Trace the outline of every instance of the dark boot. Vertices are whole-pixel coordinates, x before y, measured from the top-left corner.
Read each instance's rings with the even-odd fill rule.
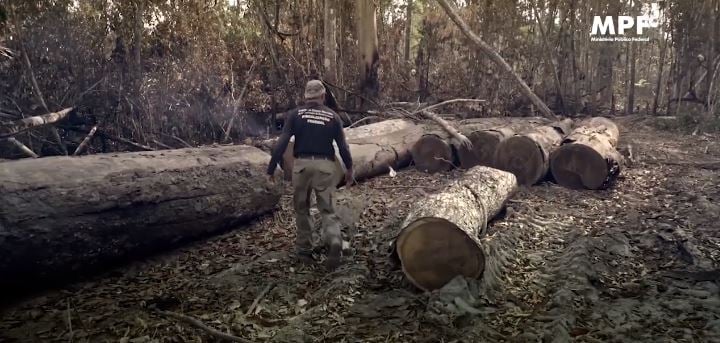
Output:
[[[342,242],[340,238],[333,238],[328,245],[328,254],[326,262],[326,267],[330,270],[334,270],[339,266],[341,262],[342,246]]]

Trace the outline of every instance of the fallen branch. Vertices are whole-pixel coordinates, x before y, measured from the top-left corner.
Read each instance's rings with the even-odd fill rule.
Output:
[[[519,87],[522,93],[530,99],[533,104],[537,107],[543,115],[553,120],[557,120],[556,116],[538,96],[534,94],[532,90],[502,57],[489,45],[476,35],[460,16],[456,12],[451,6],[447,0],[436,0],[445,11],[450,18],[458,27],[472,42],[476,44],[481,51],[490,57],[490,59],[509,75],[510,75]]]
[[[364,118],[363,118],[353,123],[349,126],[346,128],[352,128],[363,122],[374,119],[380,119],[380,117],[376,116],[369,116]]]
[[[182,139],[176,136],[168,134],[163,134],[175,140],[189,148],[192,148],[193,146],[189,144],[189,143]]]
[[[448,100],[422,108],[411,113],[412,114],[416,114],[420,113],[424,111],[429,111],[436,108],[444,106],[449,104],[461,102],[474,102],[478,103],[485,102],[485,100],[477,99],[451,99],[453,100]]]
[[[76,149],[72,155],[77,156],[81,154],[95,135],[97,131],[97,126],[94,126]]]
[[[258,295],[253,302],[244,315],[248,316],[253,312],[259,303],[266,294],[274,287],[274,283],[269,283]]]
[[[436,122],[440,126],[455,140],[457,141],[458,145],[465,147],[469,149],[472,147],[472,143],[466,136],[462,134],[453,127],[446,121],[433,113],[423,109],[420,113],[425,117]]]
[[[56,123],[66,117],[74,108],[67,108],[57,112],[53,112],[42,115],[25,118],[11,123],[5,126],[5,132],[0,134],[0,139],[11,137],[28,130],[32,128],[35,128],[50,124]]]
[[[11,137],[7,139],[7,140],[15,145],[24,153],[28,156],[34,158],[38,158],[39,156],[35,153],[32,150],[22,143],[14,138],[15,137]]]
[[[153,142],[157,145],[163,148],[168,149],[172,149],[174,148],[168,145],[163,143],[156,139],[153,139]]]
[[[253,341],[240,337],[224,333],[208,326],[199,320],[195,318],[185,315],[169,311],[155,310],[159,313],[165,316],[170,317],[191,325],[204,331],[214,337],[223,340],[234,342],[252,343]]]
[[[101,131],[99,134],[111,140],[125,144],[136,148],[141,150],[148,151],[154,151],[155,149],[151,147],[134,142],[130,140],[124,138],[111,135],[105,132]]]

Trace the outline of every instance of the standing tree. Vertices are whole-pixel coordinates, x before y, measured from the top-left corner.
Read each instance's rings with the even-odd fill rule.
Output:
[[[358,22],[357,26],[360,61],[361,82],[360,87],[363,93],[371,98],[376,98],[379,92],[378,68],[379,62],[378,41],[376,17],[376,8],[373,0],[360,0],[356,2]]]

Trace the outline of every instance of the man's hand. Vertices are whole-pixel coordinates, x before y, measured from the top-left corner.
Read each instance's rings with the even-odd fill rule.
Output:
[[[351,169],[347,169],[345,173],[345,184],[347,187],[351,186],[354,182],[353,174],[353,170]]]

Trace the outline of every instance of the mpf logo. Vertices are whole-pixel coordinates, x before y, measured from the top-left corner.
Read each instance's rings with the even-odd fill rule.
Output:
[[[615,21],[612,16],[606,16],[603,21],[602,17],[596,15],[594,18],[591,35],[607,35],[609,31],[609,35],[624,35],[626,30],[633,28],[635,26],[638,35],[642,35],[645,28],[650,28],[659,27],[656,19],[646,15],[636,17],[626,16],[619,16],[617,22],[617,31],[615,27]]]
[[[616,17],[610,16],[594,16],[591,34],[591,41],[649,41],[649,37],[641,37],[646,29],[659,27],[660,8],[658,4],[654,3],[643,8],[643,15],[637,16],[620,16]],[[629,31],[634,31],[638,36],[628,37],[623,37]],[[596,37],[598,36],[607,36],[605,37]]]

